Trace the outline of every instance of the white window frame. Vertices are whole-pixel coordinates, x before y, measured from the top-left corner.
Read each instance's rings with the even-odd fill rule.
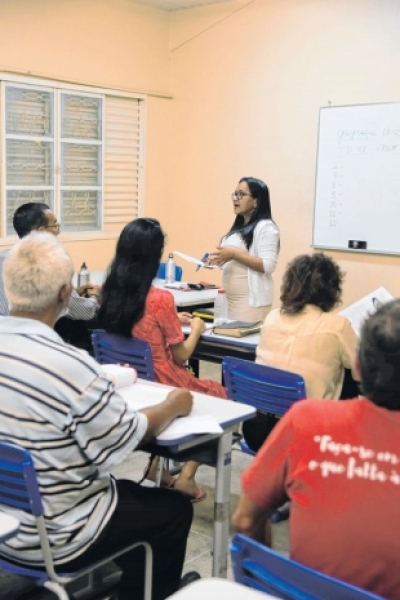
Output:
[[[98,239],[116,239],[119,235],[121,229],[128,220],[143,215],[145,167],[144,163],[145,151],[147,104],[147,95],[126,92],[104,88],[100,88],[33,77],[27,77],[0,72],[1,89],[0,100],[1,111],[0,126],[0,187],[2,200],[0,210],[1,221],[0,236],[0,246],[8,246],[15,242],[16,236],[6,235],[6,175],[5,148],[6,144],[5,117],[5,84],[10,84],[16,87],[24,87],[28,85],[55,93],[54,114],[61,135],[60,125],[61,113],[59,104],[61,100],[61,91],[79,95],[103,97],[102,122],[102,142],[101,205],[101,230],[73,232],[61,232],[62,239],[66,241],[80,241]],[[110,218],[107,226],[106,211],[113,207],[112,201],[107,201],[105,194],[105,180],[106,172],[105,167],[106,137],[105,132],[106,106],[107,98],[133,100],[137,102],[139,131],[137,175],[138,179],[137,204],[132,204],[132,213],[129,218],[125,213],[125,220],[118,223],[118,219]],[[61,158],[58,154],[58,150],[61,146],[61,136],[55,137],[54,155],[54,163],[56,167],[53,177],[59,181],[54,181],[54,189],[61,190],[60,172],[57,167]],[[54,209],[57,217],[59,213],[60,199],[55,192],[54,199]]]

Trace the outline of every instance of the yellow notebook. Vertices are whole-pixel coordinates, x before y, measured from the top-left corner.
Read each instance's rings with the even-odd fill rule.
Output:
[[[210,309],[198,309],[200,310],[193,311],[192,314],[195,317],[199,317],[204,320],[209,322],[213,321],[214,317],[214,312]]]

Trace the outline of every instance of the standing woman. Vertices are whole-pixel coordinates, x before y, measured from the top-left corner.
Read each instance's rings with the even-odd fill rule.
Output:
[[[271,275],[275,269],[279,250],[279,230],[272,217],[268,186],[261,180],[251,177],[242,177],[232,195],[234,212],[236,216],[235,220],[230,230],[222,239],[215,252],[210,254],[209,264],[222,267],[222,286],[226,291],[229,318],[250,321],[263,321],[270,310],[273,299],[273,283]]]

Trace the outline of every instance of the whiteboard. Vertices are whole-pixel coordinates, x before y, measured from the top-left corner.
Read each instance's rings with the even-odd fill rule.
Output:
[[[313,247],[387,254],[400,254],[400,102],[320,108],[320,114],[313,230]]]

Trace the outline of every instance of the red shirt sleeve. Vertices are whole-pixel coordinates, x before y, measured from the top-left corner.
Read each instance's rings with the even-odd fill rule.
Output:
[[[261,448],[253,461],[242,475],[242,490],[250,499],[256,505],[272,512],[288,500],[286,488],[290,454],[293,441],[293,426],[290,410],[277,424]]]

